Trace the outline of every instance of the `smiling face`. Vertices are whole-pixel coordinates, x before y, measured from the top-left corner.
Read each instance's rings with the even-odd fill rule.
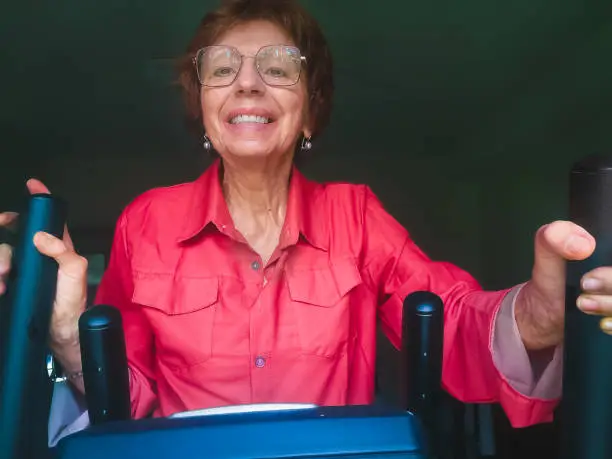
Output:
[[[205,130],[215,149],[224,158],[268,158],[292,155],[300,135],[311,136],[307,121],[308,99],[303,72],[299,82],[290,86],[270,86],[264,82],[256,67],[254,56],[263,47],[271,45],[294,45],[281,28],[267,21],[253,21],[235,26],[220,38],[216,44],[234,47],[243,56],[242,65],[235,80],[229,86],[215,87],[203,86],[200,95],[200,99]]]

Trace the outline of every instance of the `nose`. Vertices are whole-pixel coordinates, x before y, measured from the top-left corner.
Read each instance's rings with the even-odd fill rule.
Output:
[[[243,64],[235,81],[235,85],[238,92],[241,93],[255,94],[263,92],[265,85],[260,76],[256,68],[256,65],[253,58],[244,57]]]

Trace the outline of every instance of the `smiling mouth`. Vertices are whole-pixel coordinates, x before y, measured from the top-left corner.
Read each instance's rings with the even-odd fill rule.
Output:
[[[230,124],[256,123],[259,124],[268,124],[273,121],[269,118],[265,117],[256,115],[238,115],[230,119]]]

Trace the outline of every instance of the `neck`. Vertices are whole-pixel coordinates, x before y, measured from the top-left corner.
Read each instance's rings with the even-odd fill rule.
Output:
[[[286,211],[288,196],[289,178],[292,166],[292,158],[288,156],[273,160],[265,161],[240,162],[223,160],[222,184],[225,197],[230,212],[234,218],[241,216],[251,219],[259,220],[263,218],[267,220],[271,218],[277,224],[282,225]]]

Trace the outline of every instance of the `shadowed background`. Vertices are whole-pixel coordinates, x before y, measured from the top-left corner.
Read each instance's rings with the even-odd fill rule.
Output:
[[[428,254],[454,262],[472,272],[488,288],[506,287],[528,279],[531,267],[533,234],[540,225],[565,216],[568,171],[575,158],[609,149],[612,117],[612,66],[609,61],[612,44],[612,3],[590,0],[500,0],[351,2],[335,0],[302,2],[321,21],[335,56],[337,92],[332,123],[301,168],[310,178],[368,183]],[[85,253],[106,252],[119,211],[137,194],[152,187],[191,180],[200,174],[208,161],[195,138],[185,131],[179,93],[172,83],[170,59],[180,54],[203,13],[217,2],[188,0],[163,1],[75,0],[36,2],[29,0],[4,4],[0,21],[0,156],[0,209],[14,208],[23,195],[25,178],[37,175],[55,192],[69,199],[71,229],[79,249]],[[550,426],[511,432],[500,414],[497,429],[507,455],[540,448],[537,458],[545,456],[554,442]],[[395,354],[383,347],[382,372],[392,386]]]

